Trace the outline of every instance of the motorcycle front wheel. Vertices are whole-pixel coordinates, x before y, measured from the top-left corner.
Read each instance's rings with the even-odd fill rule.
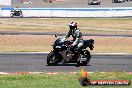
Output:
[[[55,53],[52,51],[48,54],[47,59],[47,65],[51,66],[56,65],[58,64],[58,60],[55,56]]]
[[[10,14],[10,17],[13,17],[13,14]]]

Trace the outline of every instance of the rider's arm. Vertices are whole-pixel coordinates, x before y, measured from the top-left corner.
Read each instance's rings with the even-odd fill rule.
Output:
[[[70,30],[65,36],[66,39],[70,37]]]
[[[72,46],[74,46],[78,44],[79,40],[79,38],[75,38],[77,39],[73,42]]]
[[[66,39],[69,38],[70,36],[70,31],[62,38],[62,41],[68,40]]]

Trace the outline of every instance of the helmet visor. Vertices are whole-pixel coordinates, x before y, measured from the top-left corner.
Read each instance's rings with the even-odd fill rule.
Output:
[[[73,30],[77,27],[74,26],[69,26],[70,30]]]

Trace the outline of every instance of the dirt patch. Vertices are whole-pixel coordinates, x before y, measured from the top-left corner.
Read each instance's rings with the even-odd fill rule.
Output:
[[[132,53],[132,38],[124,37],[89,37],[92,38],[95,40],[95,45],[94,43],[95,48],[93,52],[97,52],[101,53],[99,52],[108,53]]]
[[[12,18],[8,19],[4,18],[5,19],[0,19],[0,31],[22,31],[27,32],[31,31],[40,32],[66,32],[68,29],[68,24],[73,21],[76,21],[78,23],[78,27],[80,28],[83,33],[89,33],[94,34],[92,33],[103,34],[132,34],[132,19],[130,18],[110,18],[112,19],[104,18],[39,18],[24,18],[20,19]]]
[[[0,51],[15,51],[13,52],[18,51],[25,52],[32,51],[37,52],[50,51],[52,48],[51,44],[52,45],[56,38],[53,37],[55,36],[41,35],[0,35]],[[84,39],[94,39],[95,41],[94,47],[95,45],[95,47],[93,51],[91,52],[99,52],[99,53],[103,52],[108,53],[108,52],[112,53],[116,52],[117,53],[132,53],[132,38],[124,37],[101,37],[89,36],[85,36]]]

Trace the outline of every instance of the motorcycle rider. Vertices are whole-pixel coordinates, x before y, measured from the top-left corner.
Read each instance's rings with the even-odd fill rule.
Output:
[[[20,10],[18,6],[12,11],[15,16],[18,16],[22,14],[21,8]]]
[[[17,12],[18,10],[18,12],[21,11],[17,5],[16,8],[13,10]]]
[[[73,38],[73,43],[68,47],[74,47],[74,50],[77,51],[83,46],[84,42],[83,41],[82,34],[79,29],[78,30],[77,23],[75,22],[71,22],[69,25],[69,29],[70,29],[66,35],[64,37],[65,40],[69,38],[71,35]]]

